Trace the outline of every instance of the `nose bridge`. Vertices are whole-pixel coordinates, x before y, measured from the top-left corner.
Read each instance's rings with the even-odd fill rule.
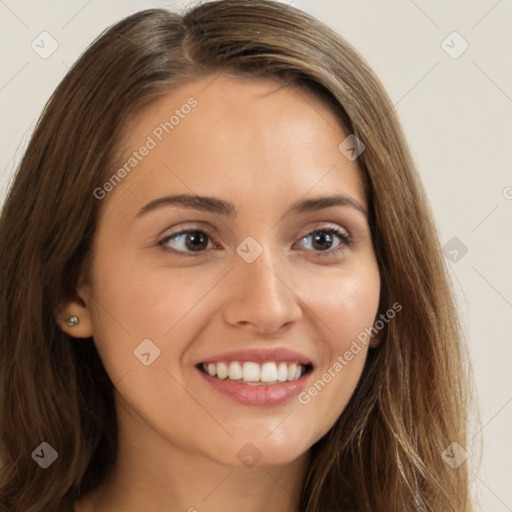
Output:
[[[271,246],[271,237],[267,236],[261,244],[251,237],[247,238],[239,244],[234,260],[234,267],[229,288],[228,297],[225,307],[225,318],[229,323],[236,324],[252,325],[262,330],[271,331],[279,329],[283,325],[300,319],[301,311],[297,297],[287,284],[290,274],[284,257],[277,248]]]
[[[283,290],[280,289],[284,286],[279,276],[279,269],[283,268],[279,261],[280,256],[275,247],[272,247],[271,237],[267,237],[262,245],[250,236],[237,247],[238,262],[236,259],[236,267],[235,271],[238,278],[242,283],[242,287],[246,287],[242,295],[248,294],[248,296],[257,299],[259,294],[261,294],[268,299],[282,295]]]

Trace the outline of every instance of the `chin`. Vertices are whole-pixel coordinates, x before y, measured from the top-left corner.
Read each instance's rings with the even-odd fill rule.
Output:
[[[220,464],[233,467],[252,469],[272,469],[282,467],[290,464],[300,458],[306,456],[310,448],[310,444],[303,444],[303,440],[296,440],[291,436],[286,439],[273,440],[269,438],[260,438],[252,440],[243,441],[239,438],[229,441],[227,450],[222,453],[211,453],[210,457]]]

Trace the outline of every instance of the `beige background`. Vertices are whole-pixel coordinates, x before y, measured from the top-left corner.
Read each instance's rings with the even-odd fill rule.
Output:
[[[469,249],[465,256],[456,248],[458,261],[449,263],[458,284],[460,310],[466,324],[481,407],[481,425],[472,427],[469,462],[482,509],[487,512],[512,512],[512,347],[512,272],[512,152],[512,0],[475,0],[471,1],[413,0],[380,1],[374,0],[292,0],[292,5],[304,9],[330,25],[358,49],[378,74],[396,107],[427,189],[438,223],[443,244],[455,237]],[[138,9],[163,6],[178,10],[191,2],[171,2],[124,0],[74,0],[70,1],[0,0],[0,99],[2,151],[0,157],[0,203],[36,120],[46,101],[69,67],[92,40],[106,27]],[[31,42],[43,31],[48,31],[58,43],[58,49],[44,60],[31,48]],[[440,44],[455,30],[470,46],[456,59],[448,55]],[[463,41],[452,35],[447,41],[452,53],[462,48]],[[479,466],[476,454],[479,443],[483,443],[483,458]]]

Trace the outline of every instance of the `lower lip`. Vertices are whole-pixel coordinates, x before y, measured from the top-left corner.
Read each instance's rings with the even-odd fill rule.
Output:
[[[302,392],[306,385],[306,381],[310,372],[308,372],[295,381],[287,381],[279,384],[263,385],[257,385],[245,384],[229,379],[219,379],[197,369],[203,379],[218,391],[239,403],[245,405],[264,407],[269,407],[285,403]]]

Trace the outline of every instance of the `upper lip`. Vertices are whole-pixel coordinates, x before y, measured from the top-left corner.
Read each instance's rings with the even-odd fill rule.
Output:
[[[312,363],[308,357],[293,350],[282,347],[276,347],[272,348],[267,347],[263,348],[249,348],[226,352],[205,358],[199,363],[233,362],[232,361],[261,363],[274,361],[297,362],[302,365],[311,365]]]

